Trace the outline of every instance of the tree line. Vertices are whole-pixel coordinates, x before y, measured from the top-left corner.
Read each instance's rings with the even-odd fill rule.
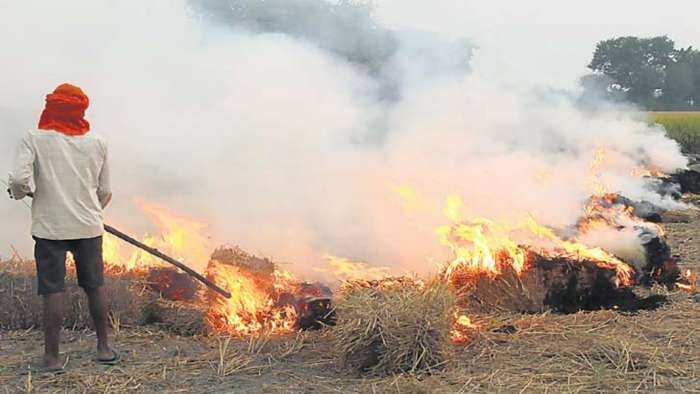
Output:
[[[650,110],[667,110],[686,111],[700,110],[700,52],[692,47],[676,48],[675,42],[666,36],[647,38],[628,36],[605,40],[598,43],[588,68],[593,72],[580,80],[586,96],[602,97],[614,101],[628,101]]]

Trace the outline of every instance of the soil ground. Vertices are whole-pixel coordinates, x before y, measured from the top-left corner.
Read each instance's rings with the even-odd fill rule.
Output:
[[[670,302],[657,310],[628,314],[612,311],[583,312],[571,315],[538,314],[534,315],[512,314],[482,315],[473,317],[480,328],[470,344],[454,347],[449,363],[438,374],[422,376],[367,377],[341,367],[336,361],[330,339],[331,331],[309,332],[283,338],[242,340],[212,337],[183,337],[171,335],[156,328],[140,327],[121,327],[114,331],[114,344],[123,356],[122,364],[111,367],[98,366],[93,360],[94,333],[88,331],[65,331],[61,350],[68,357],[65,375],[24,375],[28,363],[40,357],[42,340],[41,331],[0,331],[0,392],[244,392],[287,393],[321,392],[366,393],[542,392],[641,391],[700,392],[700,299],[681,292],[668,293],[665,289],[655,288],[655,292],[668,295]],[[690,211],[688,223],[665,223],[672,250],[684,267],[700,272],[700,213]]]

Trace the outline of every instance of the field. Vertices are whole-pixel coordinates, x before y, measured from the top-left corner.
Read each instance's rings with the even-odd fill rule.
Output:
[[[669,136],[680,143],[683,149],[684,153],[700,154],[700,112],[651,112],[650,117],[653,122],[663,125],[666,129]]]
[[[657,310],[628,313],[607,310],[569,315],[497,313],[473,316],[478,328],[469,344],[452,346],[444,370],[430,375],[397,375],[386,377],[361,375],[340,365],[333,344],[334,329],[273,338],[254,338],[245,340],[216,336],[177,336],[155,326],[136,327],[118,323],[114,333],[115,343],[124,356],[123,364],[113,367],[99,367],[93,361],[94,334],[88,330],[69,330],[64,333],[62,352],[68,356],[66,374],[37,376],[23,374],[27,363],[40,357],[42,334],[39,330],[0,331],[0,392],[255,392],[278,393],[320,392],[367,393],[544,392],[639,391],[700,392],[700,301],[685,293],[655,288],[656,292],[668,295],[671,302]],[[700,271],[700,213],[691,210],[689,223],[668,223],[669,242],[684,267]]]

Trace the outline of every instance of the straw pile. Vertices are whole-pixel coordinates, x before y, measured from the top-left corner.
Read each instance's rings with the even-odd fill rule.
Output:
[[[3,300],[3,306],[0,310],[0,328],[7,329],[20,329],[37,328],[42,326],[42,299],[37,294],[36,281],[33,269],[33,262],[18,262],[3,263],[4,267],[0,271],[0,296]],[[127,325],[137,325],[142,323],[143,311],[146,304],[153,301],[149,293],[143,291],[145,285],[143,281],[128,277],[107,278],[105,287],[110,306],[111,313],[110,318],[114,324]],[[82,290],[77,285],[74,275],[68,274],[66,283],[64,327],[72,329],[84,329],[92,326],[87,306],[87,299]]]
[[[431,373],[445,365],[450,341],[449,336],[453,312],[455,307],[455,298],[447,285],[436,280],[425,283],[416,280],[403,278],[369,282],[359,281],[348,283],[345,287],[337,308],[338,316],[337,326],[333,329],[335,346],[338,352],[338,357],[342,365],[359,371],[381,376],[399,373],[410,373],[414,374]]]
[[[563,313],[573,313],[584,310],[615,309],[629,311],[659,307],[664,297],[638,298],[630,287],[618,287],[615,269],[599,266],[593,261],[563,257],[550,257],[531,252],[528,255],[528,268],[519,275],[510,265],[502,265],[500,274],[496,276],[486,273],[474,273],[468,270],[454,272],[449,282],[459,293],[458,303],[470,310],[480,312],[505,311],[531,313],[541,313],[547,311]]]
[[[190,335],[204,333],[204,311],[192,304],[172,302],[159,298],[158,294],[150,291],[146,276],[137,274],[121,273],[117,275],[106,275],[105,282],[106,296],[109,302],[111,325],[115,328],[154,324],[165,328],[171,332],[182,335]],[[37,294],[36,281],[33,262],[25,261],[2,262],[0,270],[0,297],[3,301],[3,306],[0,310],[0,329],[10,330],[36,328],[42,327],[42,318],[43,301]],[[64,317],[64,327],[70,329],[84,329],[92,327],[85,294],[77,285],[73,269],[67,269]]]

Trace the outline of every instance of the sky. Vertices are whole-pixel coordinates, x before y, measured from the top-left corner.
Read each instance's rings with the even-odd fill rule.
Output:
[[[577,87],[578,78],[587,72],[586,68],[598,41],[622,35],[649,36],[666,35],[675,40],[678,46],[700,46],[700,25],[697,18],[700,13],[700,2],[689,0],[668,0],[661,2],[642,0],[596,0],[578,1],[544,0],[523,1],[505,0],[476,1],[472,0],[374,0],[376,16],[385,24],[395,28],[407,28],[434,31],[452,37],[469,37],[479,48],[474,61],[475,70],[481,75],[516,88],[550,87],[557,89],[571,89]]]

